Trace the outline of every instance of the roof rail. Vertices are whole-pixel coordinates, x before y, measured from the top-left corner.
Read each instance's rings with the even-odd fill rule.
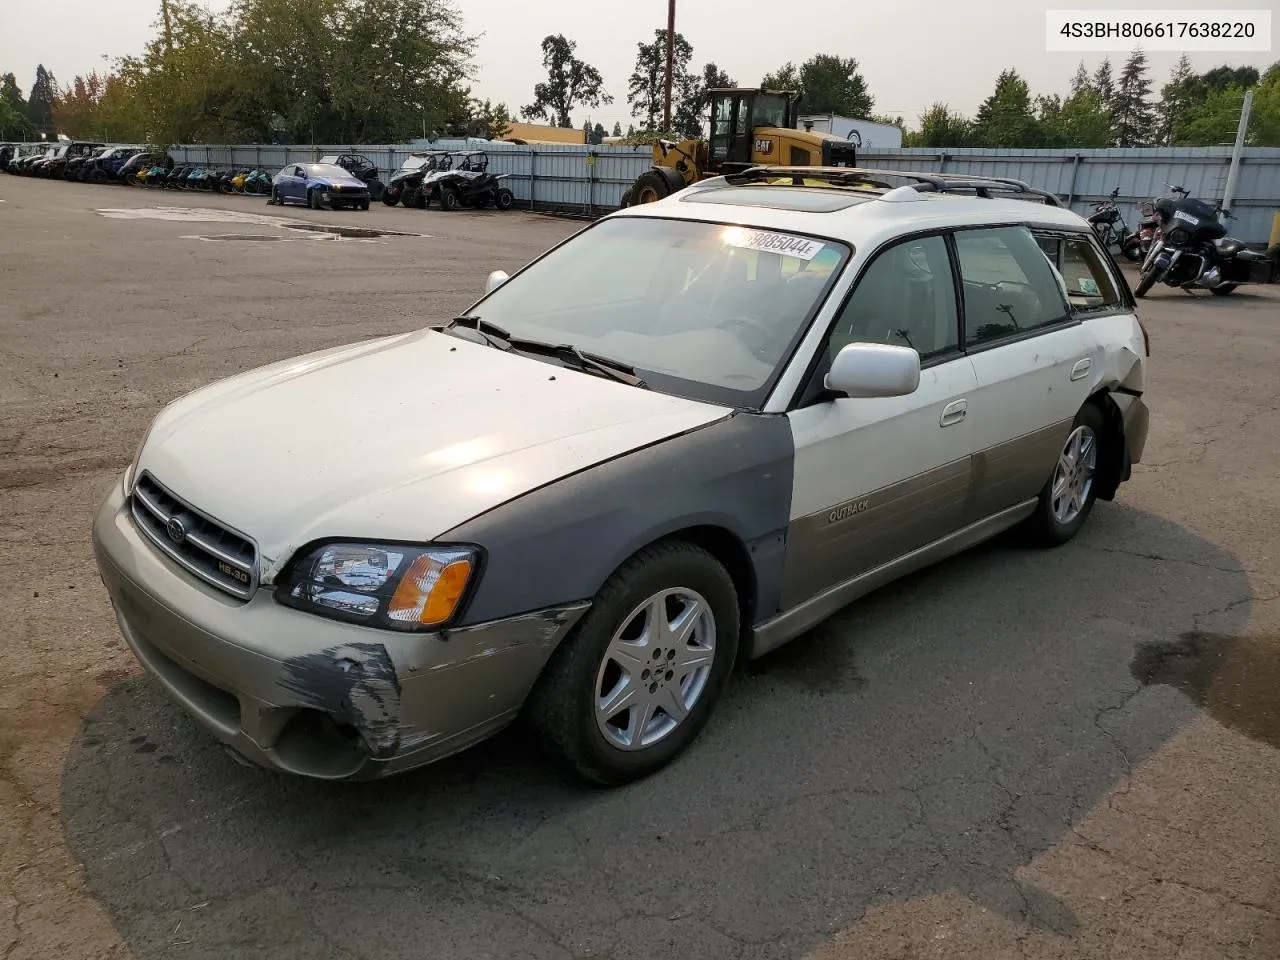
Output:
[[[956,193],[971,193],[984,198],[991,198],[992,194],[1021,194],[1040,199],[1047,205],[1062,206],[1054,194],[1034,188],[1020,180],[1002,177],[935,174],[873,168],[780,166],[758,165],[724,176],[725,181],[732,184],[758,183],[790,177],[793,185],[802,186],[806,180],[820,180],[835,186],[889,190],[905,185],[919,192]],[[894,179],[908,183],[892,183]]]

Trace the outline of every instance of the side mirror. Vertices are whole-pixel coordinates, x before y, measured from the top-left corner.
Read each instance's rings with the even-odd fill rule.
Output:
[[[494,291],[509,279],[509,276],[505,271],[497,270],[490,273],[487,279],[485,290],[486,294]]]
[[[910,395],[918,389],[921,372],[919,352],[909,347],[872,343],[851,343],[842,348],[833,361],[824,383],[827,390],[853,398],[892,397]]]

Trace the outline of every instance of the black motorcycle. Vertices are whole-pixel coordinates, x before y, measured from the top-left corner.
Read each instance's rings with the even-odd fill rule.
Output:
[[[1095,204],[1094,211],[1087,219],[1104,248],[1110,252],[1113,247],[1118,247],[1123,254],[1125,248],[1125,242],[1130,234],[1115,200],[1119,194],[1119,187],[1116,187],[1106,199]]]
[[[1192,197],[1183,187],[1171,186],[1174,196],[1161,198],[1154,204],[1159,227],[1141,267],[1141,276],[1133,293],[1141,299],[1157,282],[1186,290],[1205,289],[1218,296],[1228,295],[1243,283],[1273,283],[1280,277],[1280,249],[1274,248],[1266,253],[1249,250],[1243,242],[1228,236],[1226,227],[1219,221],[1220,207]]]

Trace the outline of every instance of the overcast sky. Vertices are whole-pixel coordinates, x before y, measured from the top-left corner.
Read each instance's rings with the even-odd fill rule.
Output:
[[[903,116],[910,126],[933,101],[943,101],[970,115],[991,91],[1000,69],[1013,66],[1027,79],[1034,93],[1063,93],[1081,56],[1092,70],[1105,54],[1046,53],[1043,10],[1116,7],[1098,0],[1060,0],[1046,4],[1030,0],[877,0],[863,5],[836,0],[810,0],[802,16],[786,3],[734,0],[678,0],[677,29],[692,43],[696,66],[713,60],[743,86],[756,86],[763,75],[789,59],[798,63],[817,52],[856,57],[873,93],[877,112]],[[638,42],[651,40],[653,29],[666,26],[666,0],[456,0],[470,32],[480,35],[474,93],[508,104],[513,112],[531,101],[533,85],[542,77],[539,42],[547,33],[563,33],[578,43],[578,55],[600,69],[615,103],[590,112],[593,119],[606,125],[630,120],[625,93]],[[25,94],[40,61],[63,83],[94,68],[105,69],[110,58],[138,52],[152,34],[160,0],[4,0],[0,0],[0,72],[14,71]],[[1278,9],[1280,0],[1125,0],[1126,9]],[[1190,54],[1197,71],[1221,64],[1266,66],[1280,58],[1275,48],[1270,54]],[[1154,90],[1164,82],[1177,53],[1150,53]],[[208,0],[211,9],[225,9],[228,0]],[[761,13],[743,16],[758,3]]]

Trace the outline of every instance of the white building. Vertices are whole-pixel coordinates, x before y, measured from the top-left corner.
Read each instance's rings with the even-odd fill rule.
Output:
[[[803,115],[797,119],[796,129],[820,133],[829,133],[854,142],[859,149],[880,148],[897,148],[902,146],[902,129],[894,125],[875,123],[867,120],[844,117],[829,113],[830,114]]]

